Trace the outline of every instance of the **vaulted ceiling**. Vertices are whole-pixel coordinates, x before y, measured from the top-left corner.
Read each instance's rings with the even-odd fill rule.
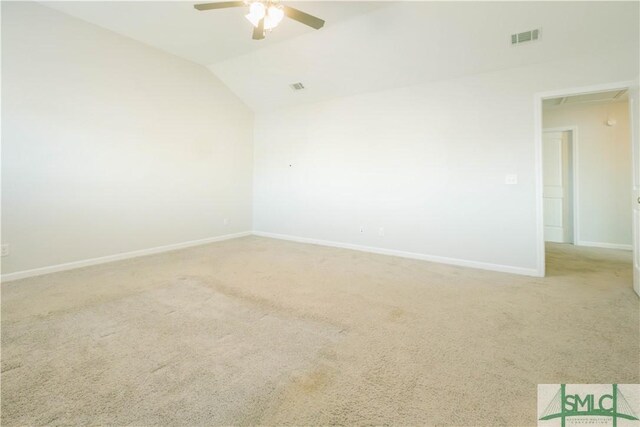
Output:
[[[243,16],[248,12],[242,8],[231,8],[207,11],[198,11],[193,8],[193,4],[215,2],[224,0],[204,0],[182,1],[47,1],[41,4],[103,27],[179,56],[203,65],[210,65],[223,60],[253,52],[298,36],[316,31],[292,20],[285,19],[265,40],[257,41],[251,39],[252,26]],[[325,19],[327,29],[351,17],[382,7],[386,3],[368,2],[313,1],[307,2],[291,1],[286,4]]]
[[[637,57],[640,47],[639,2],[332,2],[288,2],[286,3],[327,20],[325,27],[317,31],[287,19],[262,41],[250,40],[251,27],[238,8],[197,13],[188,1],[168,2],[145,1],[141,2],[47,2],[46,5],[180,56],[207,66],[246,103],[256,111],[266,110],[364,92],[373,91],[501,69],[511,68],[586,54],[622,49]],[[537,41],[512,47],[510,34],[540,28],[542,37]],[[301,81],[306,87],[301,91],[293,91],[288,85]]]

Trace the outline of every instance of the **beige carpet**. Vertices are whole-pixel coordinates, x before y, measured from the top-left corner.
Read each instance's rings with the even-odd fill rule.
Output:
[[[2,284],[2,425],[170,425],[287,424],[536,425],[536,389],[538,383],[640,383],[639,301],[631,289],[631,255],[627,252],[554,245],[548,248],[549,278],[537,279],[256,237],[249,237],[174,252]]]

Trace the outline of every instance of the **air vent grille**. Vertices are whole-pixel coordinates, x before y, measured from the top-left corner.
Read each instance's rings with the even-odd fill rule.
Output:
[[[300,82],[296,83],[294,83],[290,85],[290,86],[292,90],[297,91],[305,89],[305,86]]]
[[[540,36],[540,29],[535,29],[533,30],[527,31],[511,35],[511,44],[514,45],[534,41],[539,40]]]

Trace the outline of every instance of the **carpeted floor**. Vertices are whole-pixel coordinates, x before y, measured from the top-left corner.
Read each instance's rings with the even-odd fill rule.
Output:
[[[629,252],[556,245],[548,246],[548,278],[539,279],[256,237],[249,237],[163,254],[2,284],[2,422],[3,426],[40,424],[63,425],[208,425],[253,424],[536,425],[537,383],[640,383],[639,301],[631,289],[631,256]]]

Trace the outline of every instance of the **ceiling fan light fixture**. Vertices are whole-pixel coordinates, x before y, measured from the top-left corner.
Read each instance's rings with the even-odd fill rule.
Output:
[[[274,28],[281,22],[284,17],[284,10],[278,6],[272,5],[268,8],[264,23],[266,31]]]
[[[259,23],[261,19],[265,18],[266,10],[265,5],[260,1],[256,1],[251,3],[249,13],[244,17],[251,22],[254,27],[258,27]]]

